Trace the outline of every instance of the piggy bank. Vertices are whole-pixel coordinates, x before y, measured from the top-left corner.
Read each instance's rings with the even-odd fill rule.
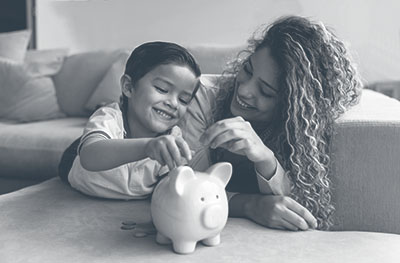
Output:
[[[231,176],[232,170],[231,164],[221,162],[213,165],[204,172],[198,172],[187,166],[182,166],[173,170],[164,178],[157,185],[153,193],[151,203],[151,212],[154,225],[157,229],[156,242],[160,244],[169,244],[172,242],[173,250],[177,253],[183,254],[192,253],[195,249],[197,242],[201,241],[204,245],[213,246],[220,244],[220,233],[226,224],[228,216],[228,202],[225,188]]]

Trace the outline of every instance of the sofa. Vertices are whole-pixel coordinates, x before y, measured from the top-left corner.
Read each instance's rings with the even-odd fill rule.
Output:
[[[20,62],[25,65],[24,69],[37,72],[29,76],[50,79],[52,90],[45,93],[51,94],[52,106],[43,107],[48,101],[39,100],[37,104],[43,108],[36,114],[34,109],[26,109],[28,113],[16,113],[23,107],[19,107],[13,112],[4,115],[1,104],[6,105],[10,108],[19,103],[8,99],[0,98],[0,183],[3,193],[9,192],[51,179],[57,178],[59,162],[63,152],[81,134],[88,117],[98,106],[119,99],[118,82],[130,49],[121,49],[115,50],[101,50],[70,54],[64,50],[28,50]],[[353,107],[335,122],[335,133],[332,139],[332,162],[331,173],[333,192],[333,201],[336,207],[334,230],[382,232],[400,234],[400,190],[400,115],[400,102],[375,91],[364,89],[359,104]],[[187,47],[198,60],[203,73],[202,81],[207,82],[221,72],[225,62],[235,55],[240,47],[203,46]],[[24,119],[28,115],[31,119]]]
[[[100,105],[114,101],[118,101],[120,96],[119,79],[124,69],[125,62],[130,53],[130,49],[122,48],[115,50],[99,50],[74,54],[68,54],[68,50],[63,49],[45,50],[27,50],[23,64],[26,66],[2,64],[0,53],[0,106],[0,193],[8,192],[49,179],[56,176],[58,163],[64,150],[70,145],[72,141],[79,137],[86,122],[91,113]],[[197,57],[203,73],[210,75],[221,72],[225,62],[238,51],[240,47],[207,46],[203,45],[187,47]],[[1,83],[1,77],[11,75],[23,79],[18,87],[12,79],[13,86],[4,89],[2,85],[7,86],[7,79]],[[25,70],[28,77],[20,75],[19,70]],[[35,94],[31,94],[33,90],[37,90]]]

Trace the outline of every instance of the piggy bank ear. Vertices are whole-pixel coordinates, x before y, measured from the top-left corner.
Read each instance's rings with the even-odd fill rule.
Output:
[[[221,162],[213,165],[206,170],[206,174],[207,173],[218,178],[222,181],[222,182],[225,187],[228,183],[231,177],[232,171],[232,166],[230,163],[226,162]]]
[[[171,179],[170,183],[171,181],[170,187],[172,188],[171,190],[175,192],[179,195],[183,195],[185,186],[186,187],[186,182],[193,180],[195,177],[194,171],[188,166],[181,166],[177,168],[176,168],[170,172]]]

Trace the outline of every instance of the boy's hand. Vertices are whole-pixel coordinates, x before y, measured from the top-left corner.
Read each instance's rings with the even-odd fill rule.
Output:
[[[182,137],[180,131],[181,130],[177,131],[177,129],[173,128],[170,135],[165,135],[153,138],[149,141],[145,147],[146,155],[153,159],[157,161],[162,165],[167,165],[170,170],[178,166],[186,164],[192,157],[191,151],[186,141]]]

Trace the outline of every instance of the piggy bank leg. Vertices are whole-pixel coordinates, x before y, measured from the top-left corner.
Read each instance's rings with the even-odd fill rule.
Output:
[[[220,234],[217,234],[216,236],[204,239],[203,241],[202,239],[202,243],[207,246],[215,246],[220,244]]]
[[[173,248],[176,253],[182,254],[186,254],[193,253],[195,249],[196,245],[197,242],[189,241],[173,241]]]
[[[171,240],[159,232],[157,232],[156,238],[156,242],[159,244],[163,245],[170,244],[171,242]]]

